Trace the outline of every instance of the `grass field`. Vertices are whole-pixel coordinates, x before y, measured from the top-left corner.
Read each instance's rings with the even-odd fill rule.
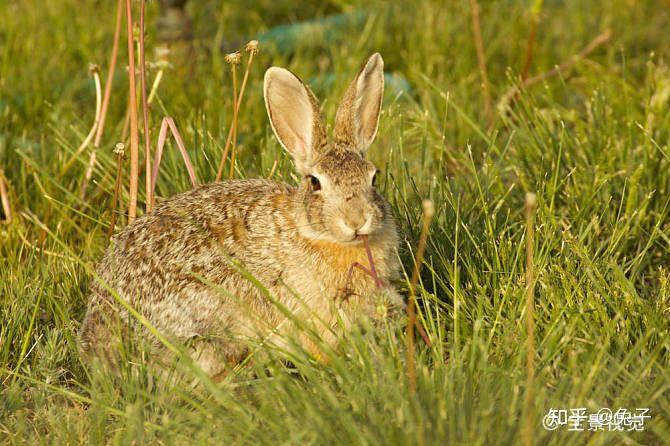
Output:
[[[112,147],[122,137],[128,85],[126,42],[124,32],[106,128],[85,201],[79,199],[91,146],[68,163],[94,122],[96,94],[87,64],[98,63],[105,80],[114,29],[115,2],[86,0],[0,0],[0,164],[8,181],[14,221],[0,226],[0,443],[79,444],[519,444],[528,419],[535,444],[670,444],[670,4],[666,1],[608,1],[548,0],[534,10],[532,1],[480,0],[482,40],[492,106],[488,116],[472,25],[471,2],[410,0],[399,2],[330,1],[297,6],[287,0],[189,2],[195,37],[192,56],[166,69],[151,110],[150,127],[154,147],[162,116],[174,117],[201,182],[213,181],[232,118],[231,75],[219,47],[257,37],[280,24],[346,13],[356,18],[346,24],[285,43],[264,39],[251,71],[239,120],[237,177],[266,177],[277,159],[275,178],[295,183],[291,162],[272,135],[262,102],[262,73],[270,65],[286,66],[311,83],[330,121],[348,81],[368,54],[379,50],[393,79],[405,79],[387,87],[379,133],[370,153],[384,174],[380,187],[393,206],[402,232],[402,261],[409,276],[419,236],[422,198],[433,198],[436,208],[417,299],[433,347],[417,342],[417,393],[407,387],[403,327],[384,327],[374,336],[352,335],[344,339],[340,355],[327,367],[305,356],[290,357],[296,368],[282,367],[278,351],[233,372],[223,383],[199,382],[188,369],[158,380],[142,358],[117,383],[103,370],[89,368],[78,355],[75,336],[85,310],[90,272],[106,246],[116,167]],[[583,408],[595,413],[601,408],[650,408],[643,432],[569,432],[566,426],[550,433],[540,423],[550,408]],[[524,193],[535,192],[535,374],[530,411],[523,407],[529,390],[526,369],[526,235]],[[570,67],[511,96],[511,108],[505,112],[496,106],[522,74],[533,14],[540,11],[529,73],[532,78],[570,60],[608,28],[612,37]],[[167,145],[156,191],[163,198],[191,187],[176,146]],[[157,2],[148,2],[147,59],[155,61]],[[121,193],[122,210],[128,208],[128,164]]]

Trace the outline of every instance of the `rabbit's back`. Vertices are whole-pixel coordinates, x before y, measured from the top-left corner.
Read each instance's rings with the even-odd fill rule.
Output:
[[[236,312],[233,307],[240,305],[239,297],[260,317],[273,318],[273,312],[270,305],[258,296],[258,290],[236,270],[235,261],[254,268],[253,274],[267,281],[281,274],[281,266],[271,260],[280,243],[281,227],[286,227],[289,214],[286,210],[292,188],[283,184],[266,180],[236,180],[201,186],[191,191],[174,196],[158,204],[152,212],[139,218],[114,237],[97,270],[98,278],[91,284],[91,299],[81,332],[81,342],[84,350],[102,349],[109,338],[110,316],[116,315],[119,307],[110,291],[114,291],[145,317],[156,329],[182,340],[226,330],[233,332],[244,331],[242,327],[236,327]],[[222,296],[222,290],[235,290],[235,295],[228,299]],[[235,355],[231,350],[223,355]]]

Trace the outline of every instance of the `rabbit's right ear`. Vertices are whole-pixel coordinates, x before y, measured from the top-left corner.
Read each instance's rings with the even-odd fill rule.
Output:
[[[335,140],[364,154],[373,141],[377,132],[383,97],[384,83],[383,59],[379,53],[373,53],[367,60],[355,78],[350,84],[338,109],[335,120],[334,133]]]
[[[308,175],[314,159],[314,151],[323,145],[326,137],[324,126],[319,111],[317,100],[307,86],[296,76],[285,68],[271,67],[266,72],[264,78],[264,98],[267,111],[272,128],[277,138],[286,151],[295,159],[297,169],[300,173]]]

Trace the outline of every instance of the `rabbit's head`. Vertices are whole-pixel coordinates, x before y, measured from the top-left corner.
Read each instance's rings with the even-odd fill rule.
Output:
[[[318,103],[311,91],[297,76],[284,68],[272,67],[266,71],[264,79],[264,94],[267,111],[274,133],[283,147],[293,158],[302,179],[298,192],[296,223],[301,234],[306,237],[340,243],[358,243],[361,235],[374,235],[383,231],[393,224],[389,205],[375,190],[375,178],[377,170],[373,164],[365,158],[365,153],[376,135],[382,101],[384,80],[382,57],[376,52],[366,62],[349,86],[337,111],[332,140],[327,139],[324,123],[319,111]]]

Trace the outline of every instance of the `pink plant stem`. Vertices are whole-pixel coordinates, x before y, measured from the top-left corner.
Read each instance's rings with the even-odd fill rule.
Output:
[[[486,59],[481,31],[480,16],[480,8],[477,0],[471,0],[472,20],[472,27],[477,57],[480,73],[482,83],[481,84],[484,97],[484,111],[490,127],[493,121],[492,99],[490,92],[489,82],[487,72]]]
[[[170,130],[180,151],[190,179],[192,187],[195,187],[199,184],[196,175],[195,171],[187,152],[181,136],[172,118],[170,117],[164,117],[160,127],[156,150],[154,156],[153,171],[151,175],[151,183],[152,199],[156,198],[154,193],[160,164],[164,147],[167,137],[167,131]]]
[[[145,149],[145,165],[146,187],[146,213],[150,212],[153,205],[153,190],[151,186],[151,160],[150,147],[149,114],[149,108],[147,99],[146,78],[145,43],[145,6],[146,0],[141,0],[140,19],[139,49],[140,69],[140,77],[141,95],[143,118],[143,125]]]
[[[432,344],[423,327],[420,323],[416,323],[416,328],[426,345],[430,348]]]
[[[349,268],[347,278],[348,276],[347,282],[348,284],[352,282],[354,270],[357,268],[366,274],[372,277],[374,277],[372,272],[367,268],[360,263],[358,262],[353,262]]]
[[[187,152],[182,138],[171,116],[168,120],[168,125],[169,125],[178,147],[181,153],[189,175],[192,187],[196,187],[198,183],[196,176],[195,171]]]
[[[168,117],[165,117],[162,121],[158,137],[156,150],[154,156],[153,171],[151,177],[151,183],[152,197],[155,201],[155,189],[160,163],[161,162],[163,149],[166,141],[168,128]],[[152,203],[153,208],[154,203]]]
[[[367,256],[370,269],[370,274],[374,279],[377,287],[379,290],[382,286],[382,283],[377,273],[375,266],[374,261],[369,244],[369,241],[367,235],[361,235]]]
[[[370,276],[374,279],[378,289],[389,286],[383,279],[379,278],[375,268],[374,262],[368,241],[367,236],[362,236],[368,259],[370,269],[366,268],[358,262],[354,262],[351,266],[348,273],[348,279],[347,283],[350,283],[352,279],[354,268],[357,268]],[[416,324],[416,328],[417,330],[428,347],[432,345],[424,329],[420,324]]]
[[[364,272],[366,274],[372,277],[374,277],[373,273],[367,268],[360,263],[358,262],[353,262],[349,270],[349,275],[350,279],[353,274],[354,269],[357,268]]]
[[[132,1],[126,0],[126,9],[128,50],[129,70],[129,92],[130,114],[130,168],[129,191],[128,220],[130,224],[135,220],[137,213],[138,190],[139,170],[139,137],[138,132],[137,99],[135,69],[135,56],[133,36]]]
[[[114,37],[112,51],[110,58],[104,94],[101,109],[100,120],[96,132],[94,143],[95,148],[99,147],[105,125],[108,108],[111,96],[112,88],[118,53],[122,19],[123,11],[123,0],[118,0],[117,3],[116,17]]]

